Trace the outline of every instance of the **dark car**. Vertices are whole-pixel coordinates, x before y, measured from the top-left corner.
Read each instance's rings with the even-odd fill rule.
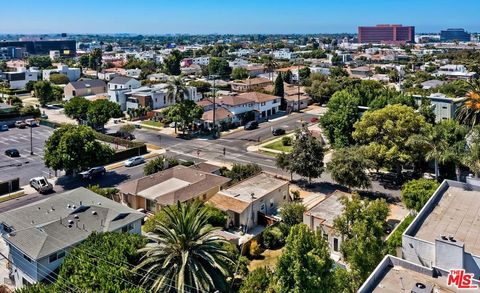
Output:
[[[272,134],[275,136],[283,135],[285,134],[285,130],[281,128],[277,128],[272,130]]]
[[[95,177],[103,176],[106,172],[106,169],[103,167],[92,167],[94,168],[90,168],[90,169],[80,173],[81,177],[87,179],[91,179]]]
[[[5,151],[5,155],[9,156],[10,157],[19,157],[20,155],[19,151],[16,149],[8,149],[6,150]]]
[[[254,121],[249,121],[251,122],[246,123],[244,127],[245,130],[252,130],[258,128],[259,124],[258,126],[258,122]]]

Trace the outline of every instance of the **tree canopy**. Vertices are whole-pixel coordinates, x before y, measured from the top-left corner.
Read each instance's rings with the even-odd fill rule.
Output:
[[[54,100],[53,90],[51,84],[47,81],[39,81],[35,83],[34,88],[35,95],[39,101],[39,102],[41,106],[45,106],[48,102],[50,102]]]
[[[231,73],[231,69],[228,63],[228,61],[223,58],[213,57],[211,57],[209,63],[207,67],[208,73],[210,75],[217,75],[222,78],[224,78],[229,77]]]
[[[359,148],[351,147],[353,148],[344,148],[335,151],[330,162],[327,165],[327,170],[331,175],[332,179],[336,182],[349,188],[371,188],[371,181],[366,169],[371,168],[372,164],[364,155]]]
[[[119,118],[123,117],[123,113],[121,110],[120,105],[114,102],[107,100],[100,99],[94,101],[89,105],[88,110],[86,114],[89,124],[95,127],[102,127],[112,118]]]
[[[439,184],[435,181],[421,178],[421,179],[412,180],[407,182],[402,186],[401,195],[402,201],[408,209],[414,210],[418,212],[420,211],[439,186]]]
[[[112,148],[96,140],[95,132],[89,126],[79,126],[67,124],[56,129],[46,142],[44,160],[46,166],[55,170],[64,170],[68,173],[83,170],[109,162],[115,152]]]

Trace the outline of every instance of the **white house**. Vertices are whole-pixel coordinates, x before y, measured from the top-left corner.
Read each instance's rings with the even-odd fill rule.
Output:
[[[283,59],[290,60],[298,58],[298,54],[294,52],[290,52],[290,50],[285,48],[279,50],[273,51],[273,57],[276,59]]]
[[[80,78],[81,74],[81,69],[79,68],[70,68],[66,65],[58,65],[57,69],[49,69],[43,70],[43,80],[48,80],[49,82],[51,74],[63,74],[67,76],[70,82],[71,81],[76,81]]]
[[[0,228],[2,236],[8,247],[8,260],[10,264],[9,271],[14,282],[15,288],[20,288],[46,279],[50,281],[54,272],[62,263],[69,251],[87,238],[92,232],[123,232],[137,234],[141,234],[141,223],[145,215],[123,205],[99,195],[85,188],[81,187],[76,189],[46,198],[40,201],[0,214]]]
[[[258,116],[261,118],[267,118],[277,113],[281,104],[281,98],[276,96],[271,95],[257,92],[246,92],[248,93],[243,93],[238,96],[246,99],[253,101],[254,105],[253,110],[258,112]]]
[[[210,57],[208,56],[200,56],[202,57],[198,57],[192,58],[192,63],[197,65],[206,66],[208,65],[210,61]]]
[[[141,82],[131,77],[117,76],[108,83],[108,90],[109,100],[113,102],[118,103],[123,111],[127,110],[126,109],[126,105],[127,99],[125,93],[137,88],[141,87]]]
[[[35,68],[25,69],[27,68],[18,68],[16,72],[3,72],[4,79],[8,81],[9,83],[10,89],[24,89],[26,85],[29,81],[38,81],[40,71]]]
[[[450,98],[443,94],[439,93],[434,93],[429,96],[424,97],[429,100],[433,110],[435,114],[435,120],[437,123],[443,120],[454,119],[456,114],[457,109],[465,102],[465,98]],[[421,102],[423,97],[418,95],[413,95],[413,99],[414,98],[417,105],[421,105]]]
[[[437,76],[446,76],[447,78],[456,79],[469,79],[473,78],[478,74],[474,72],[469,72],[465,66],[464,65],[460,65],[448,64],[449,65],[445,65],[441,66],[435,74]]]

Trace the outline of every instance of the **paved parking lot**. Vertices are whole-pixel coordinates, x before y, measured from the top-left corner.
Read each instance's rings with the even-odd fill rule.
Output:
[[[27,185],[30,178],[38,176],[44,176],[48,177],[53,174],[44,166],[43,159],[44,144],[46,139],[50,136],[54,129],[42,126],[32,128],[33,148],[33,155],[30,154],[30,128],[20,129],[16,128],[12,128],[8,131],[4,132],[0,132],[0,181],[7,180],[18,177],[20,178],[20,185]],[[10,148],[16,148],[20,153],[20,157],[14,158],[9,157],[4,154],[5,150]]]

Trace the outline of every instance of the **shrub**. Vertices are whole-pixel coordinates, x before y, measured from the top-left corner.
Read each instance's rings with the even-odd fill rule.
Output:
[[[285,235],[281,229],[279,227],[275,226],[270,226],[263,231],[262,236],[262,246],[268,249],[276,249],[282,247],[285,243]]]
[[[402,186],[401,195],[402,200],[407,208],[417,211],[420,211],[438,187],[439,185],[436,181],[432,180],[424,179],[420,179],[416,180],[412,180],[407,182]]]
[[[289,136],[286,136],[282,137],[282,145],[285,146],[291,146],[292,144],[292,138]]]
[[[184,166],[188,166],[187,167],[191,166],[195,164],[194,162],[189,160],[190,161],[182,161],[180,164]]]
[[[256,258],[260,256],[261,252],[260,247],[256,239],[254,239],[250,241],[249,250],[249,254],[252,258]]]
[[[209,216],[208,223],[215,227],[225,227],[227,223],[227,213],[219,209],[208,203],[204,206]]]
[[[305,211],[305,206],[300,202],[291,202],[283,205],[281,209],[280,214],[284,223],[290,227],[303,222],[303,214]]]

